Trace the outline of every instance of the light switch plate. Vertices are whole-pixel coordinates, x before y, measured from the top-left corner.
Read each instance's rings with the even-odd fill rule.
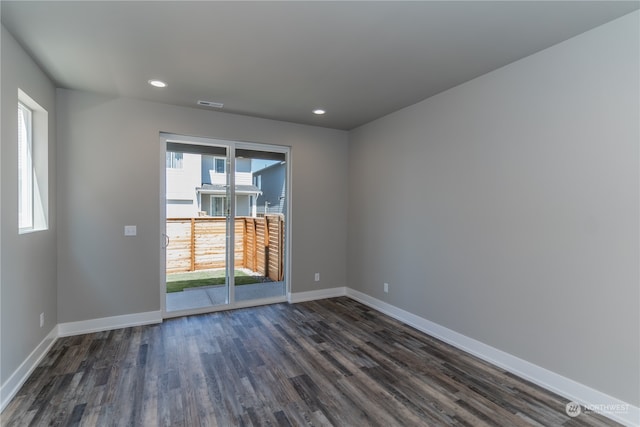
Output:
[[[124,226],[124,235],[127,236],[136,236],[137,234],[137,226],[135,225],[128,225]]]

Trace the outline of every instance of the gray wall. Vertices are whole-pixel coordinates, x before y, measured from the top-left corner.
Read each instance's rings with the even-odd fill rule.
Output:
[[[348,284],[353,288],[637,406],[640,402],[639,238],[639,97],[638,12],[627,16],[352,131],[349,155],[350,183],[349,193]],[[389,294],[383,294],[383,281],[391,284]]]
[[[346,285],[347,156],[348,150],[346,132],[121,98],[114,99],[79,91],[57,90],[58,131],[58,186],[59,190],[58,291],[59,322],[65,322],[159,310],[160,242],[160,148],[159,131],[222,139],[249,141],[291,146],[292,166],[292,272],[291,283],[293,293]],[[123,225],[138,225],[138,237],[123,237]],[[313,272],[321,272],[322,281],[317,285],[313,280]],[[332,165],[333,173],[327,174],[327,165]]]
[[[8,378],[55,326],[57,322],[56,287],[56,272],[55,157],[56,139],[55,88],[34,62],[30,59],[7,31],[2,26],[1,43],[1,163],[1,235],[0,308],[0,333],[2,340],[0,347],[0,382],[4,383]],[[48,182],[49,230],[18,235],[17,110],[19,87],[48,112],[49,126],[49,178]],[[45,325],[40,329],[39,315],[45,312]]]

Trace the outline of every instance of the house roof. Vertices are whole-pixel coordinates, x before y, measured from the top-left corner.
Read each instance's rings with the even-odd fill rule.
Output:
[[[196,188],[196,191],[203,194],[226,194],[227,190],[227,186],[222,184],[203,184],[202,187]],[[263,192],[255,186],[251,185],[236,185],[235,188],[236,195],[255,195],[260,194]]]
[[[281,167],[287,163],[285,161],[281,161],[257,170],[253,172],[254,175],[262,173],[262,172],[277,168],[277,167]]]

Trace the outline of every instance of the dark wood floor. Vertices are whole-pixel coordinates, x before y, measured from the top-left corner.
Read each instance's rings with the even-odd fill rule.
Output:
[[[394,426],[491,425],[593,426],[614,425],[611,420],[592,414],[584,414],[572,419],[565,414],[566,400],[462,352],[347,298],[343,297],[293,305],[282,304],[167,320],[163,324],[123,329],[60,339],[2,414],[2,426],[84,425],[89,426],[228,426],[274,425]]]

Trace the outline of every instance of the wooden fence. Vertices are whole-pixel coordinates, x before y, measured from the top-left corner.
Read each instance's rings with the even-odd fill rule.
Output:
[[[208,269],[225,268],[226,218],[196,217],[198,218],[177,218],[167,219],[166,232],[170,239],[166,251],[166,270],[168,274]],[[249,269],[275,281],[281,281],[284,277],[284,217],[276,214],[263,217],[235,217],[235,238],[234,253],[235,267]]]

